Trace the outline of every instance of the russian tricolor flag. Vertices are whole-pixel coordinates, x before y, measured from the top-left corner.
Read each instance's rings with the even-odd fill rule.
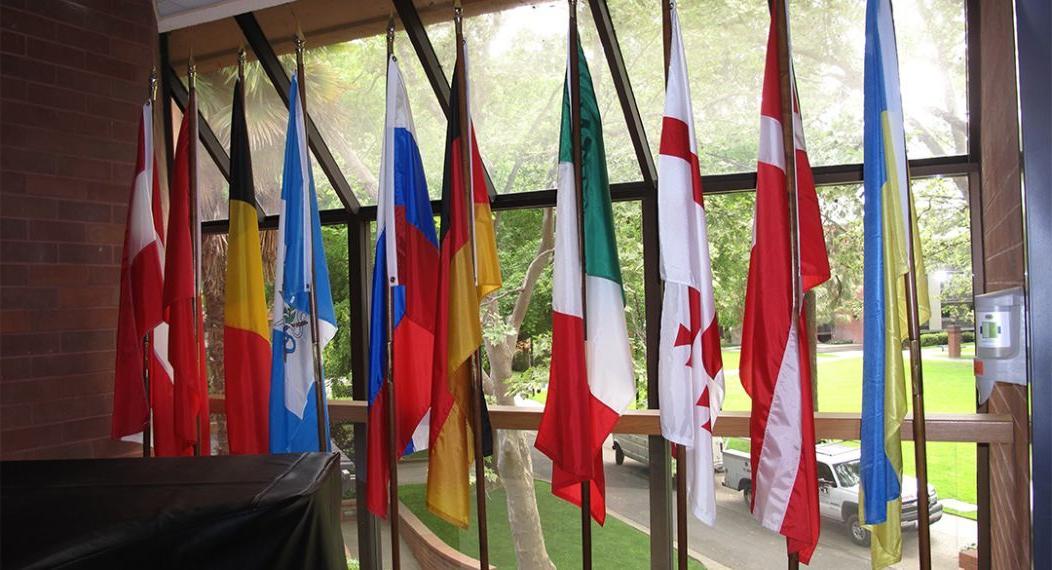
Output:
[[[387,386],[388,288],[392,299],[393,361],[393,382],[395,389],[396,445],[403,455],[427,448],[437,291],[438,243],[431,206],[404,82],[395,57],[391,56],[388,63],[386,113],[377,216],[377,235],[370,326],[369,407],[367,468],[367,505],[372,514],[387,516],[388,448],[386,400],[389,396]]]

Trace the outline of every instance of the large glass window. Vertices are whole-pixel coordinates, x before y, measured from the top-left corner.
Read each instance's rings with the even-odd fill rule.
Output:
[[[467,17],[473,113],[482,154],[498,194],[554,188],[566,57],[567,3],[553,0]],[[768,21],[767,2],[751,1],[740,4],[687,3],[680,6],[703,175],[749,172],[755,169],[759,131],[759,106]],[[551,350],[551,301],[554,210],[549,208],[499,211],[494,214],[505,288],[483,302],[485,384],[490,405],[542,410],[547,396]],[[934,315],[922,337],[927,409],[931,413],[974,412],[971,237],[966,178],[929,178],[913,182]],[[861,162],[864,3],[858,0],[799,0],[791,3],[795,61],[811,162],[817,166]],[[905,0],[895,5],[910,159],[965,153],[967,134],[963,0]],[[536,432],[496,429],[494,457],[486,462],[491,562],[502,568],[550,561],[559,567],[581,564],[580,517],[576,508],[550,495],[551,463],[533,447]],[[307,50],[308,108],[360,203],[375,205],[384,113],[384,34]],[[814,320],[817,330],[817,411],[857,413],[861,407],[862,221],[861,186],[853,184],[818,189],[833,277],[814,292]],[[753,226],[753,192],[705,196],[726,386],[725,411],[748,412],[751,406],[739,378],[741,326]],[[618,434],[603,443],[609,517],[607,527],[593,529],[596,566],[649,567],[650,459],[646,436]],[[785,540],[760,528],[750,514],[739,483],[728,479],[732,463],[747,458],[747,438],[718,440],[723,471],[716,474],[719,521],[713,529],[690,519],[691,564],[710,567],[765,567],[785,564]],[[611,13],[652,152],[658,151],[664,92],[660,5],[640,0],[610,0]],[[932,442],[928,448],[930,476],[945,516],[932,530],[936,565],[956,564],[957,551],[976,542],[976,445]],[[287,112],[257,63],[248,70],[248,114],[258,195],[267,213],[277,213]],[[640,202],[614,204],[628,328],[637,381],[636,409],[647,407],[646,307]],[[851,492],[857,493],[857,463],[828,459],[821,470],[838,484],[822,490],[823,536],[813,566],[861,569],[869,565],[869,550],[851,540]],[[578,20],[601,111],[611,182],[629,182],[642,177],[590,10],[582,4]],[[406,82],[431,197],[440,197],[447,121],[406,33],[398,31],[394,45]],[[330,227],[323,232],[340,332],[325,353],[325,371],[333,397],[351,398],[347,235],[344,227]],[[478,556],[477,528],[459,529],[431,515],[425,504],[427,453],[417,453],[399,466],[402,504],[433,537],[468,556]],[[213,390],[222,391],[222,280],[225,267],[225,236],[206,236],[206,294],[209,374]],[[228,148],[230,101],[235,68],[228,67],[200,77],[201,110]],[[227,185],[202,149],[200,183],[205,220],[225,218]],[[426,26],[447,81],[453,72],[454,34],[450,20]],[[340,206],[330,184],[314,164],[322,209]],[[264,232],[264,259],[270,295],[273,263],[274,232]],[[339,447],[353,456],[352,427],[348,423],[333,430]],[[916,560],[916,534],[904,532],[905,564]],[[914,475],[912,442],[903,442],[905,476]],[[850,456],[858,442],[823,442]],[[343,533],[353,553],[357,536],[348,520]],[[292,55],[280,57],[288,73],[294,70]],[[962,350],[950,352],[956,334]]]
[[[744,3],[683,3],[679,5],[699,148],[699,158],[704,175],[755,170],[759,137],[759,109],[769,20],[767,2]],[[865,3],[852,0],[817,1],[807,0],[790,2],[794,61],[810,158],[813,165],[861,162]],[[967,152],[967,115],[964,4],[961,0],[911,0],[894,4],[908,148],[911,159],[961,154]],[[664,98],[664,75],[661,12],[649,2],[617,0],[609,4],[653,153],[657,155]]]

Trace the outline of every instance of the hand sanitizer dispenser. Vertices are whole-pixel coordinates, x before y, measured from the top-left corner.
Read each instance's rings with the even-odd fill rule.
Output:
[[[975,321],[976,355],[974,367],[980,403],[986,402],[992,392],[994,382],[1001,382],[1026,385],[1026,336],[1024,296],[1021,286],[975,296]]]

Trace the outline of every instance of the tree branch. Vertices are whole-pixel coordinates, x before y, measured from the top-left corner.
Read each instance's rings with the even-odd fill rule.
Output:
[[[520,292],[516,300],[509,322],[516,335],[524,319],[537,282],[545,268],[551,260],[554,244],[554,208],[546,208],[543,213],[541,235],[541,239],[537,248],[537,253],[526,272]]]

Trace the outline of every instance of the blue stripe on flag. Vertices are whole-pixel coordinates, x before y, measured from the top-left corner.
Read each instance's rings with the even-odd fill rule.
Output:
[[[861,440],[861,474],[864,502],[864,523],[879,524],[886,520],[887,503],[898,498],[901,491],[898,476],[887,455],[885,444],[885,428],[886,406],[885,397],[886,371],[886,317],[884,240],[882,196],[888,179],[885,151],[885,135],[882,118],[887,105],[877,18],[878,1],[870,0],[867,4],[864,99],[864,298],[863,380]]]
[[[415,227],[434,245],[438,248],[438,243],[428,191],[420,153],[412,133],[404,128],[396,128],[394,137],[396,163],[394,169],[394,180],[395,206],[404,208],[406,220]]]

